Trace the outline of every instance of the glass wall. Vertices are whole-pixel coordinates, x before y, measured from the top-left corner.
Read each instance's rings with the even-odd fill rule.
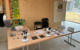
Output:
[[[80,23],[80,0],[65,0],[63,1],[67,1],[66,8],[66,20],[78,23]]]

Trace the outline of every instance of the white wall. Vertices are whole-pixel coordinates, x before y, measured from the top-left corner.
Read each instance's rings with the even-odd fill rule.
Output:
[[[7,28],[5,27],[0,27],[0,42],[4,42],[7,41]]]
[[[59,2],[63,2],[63,8],[62,12],[58,12],[58,1],[55,1],[54,4],[54,11],[53,18],[53,22],[58,22],[65,21],[66,8],[66,1],[61,1]]]

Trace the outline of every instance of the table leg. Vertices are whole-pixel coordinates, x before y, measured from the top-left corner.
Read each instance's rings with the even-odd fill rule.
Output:
[[[21,49],[24,50],[24,47]]]
[[[77,41],[77,40],[70,37],[68,37],[75,41],[79,43],[80,43],[80,41]]]
[[[27,46],[27,50],[29,50],[29,46]]]
[[[64,42],[68,43],[70,45],[72,46],[75,47],[76,46],[71,43],[72,42],[72,39],[71,39],[72,38],[72,34],[68,35],[68,41],[64,40]],[[69,41],[69,40],[71,40]],[[71,36],[70,36],[71,35]],[[71,37],[71,38],[70,38]]]
[[[38,43],[37,46],[38,50],[40,50],[40,43]]]
[[[69,39],[70,35],[68,35],[68,43],[70,39],[70,37]]]
[[[72,34],[71,34],[70,43],[72,43],[72,39],[71,38],[72,38]]]

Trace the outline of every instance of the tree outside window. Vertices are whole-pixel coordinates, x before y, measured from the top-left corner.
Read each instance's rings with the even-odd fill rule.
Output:
[[[72,11],[76,12],[76,13],[80,14],[80,0],[73,0],[73,6]]]

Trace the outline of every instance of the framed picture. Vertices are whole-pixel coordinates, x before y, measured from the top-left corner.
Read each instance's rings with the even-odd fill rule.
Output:
[[[3,23],[5,23],[5,26],[10,27],[14,27],[20,25],[25,25],[25,19],[18,19],[14,20],[7,20]]]
[[[7,20],[4,22],[6,27],[11,27],[12,25],[12,20]]]
[[[63,10],[63,3],[64,2],[60,1],[58,3],[58,12],[62,12]]]

